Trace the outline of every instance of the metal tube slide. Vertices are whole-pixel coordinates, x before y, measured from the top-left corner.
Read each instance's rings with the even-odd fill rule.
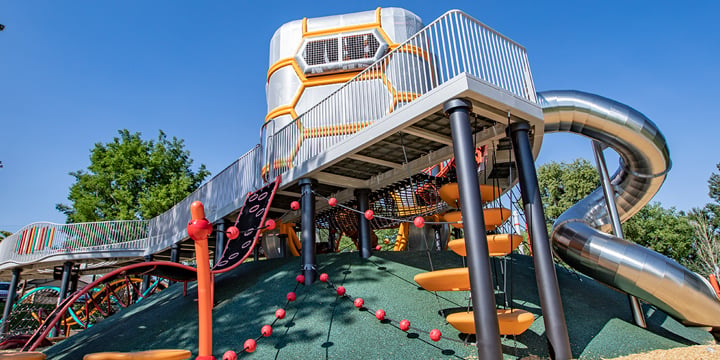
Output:
[[[609,234],[611,221],[605,205],[601,187],[560,215],[553,227],[551,237],[555,253],[570,265],[587,275],[616,288],[649,302],[684,324],[694,326],[709,326],[720,330],[720,301],[707,280],[670,259],[651,250]],[[611,178],[619,215],[623,222],[648,203],[661,186],[671,166],[669,152],[664,137],[654,123],[641,113],[626,105],[597,95],[576,91],[548,91],[537,94],[545,117],[545,133],[568,132],[585,136],[598,141],[614,149],[620,155],[620,167]]]

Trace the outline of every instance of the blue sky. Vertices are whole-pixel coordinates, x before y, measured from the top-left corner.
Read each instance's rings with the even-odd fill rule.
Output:
[[[196,166],[203,162],[214,175],[256,144],[265,114],[265,86],[270,38],[278,27],[291,20],[361,11],[393,6],[409,9],[428,23],[454,7],[462,10],[526,47],[537,90],[574,89],[591,92],[623,102],[644,113],[660,127],[668,142],[674,167],[654,200],[685,211],[708,203],[707,179],[720,161],[720,122],[715,110],[720,80],[720,22],[716,21],[720,8],[718,1],[661,2],[655,1],[476,1],[452,3],[440,1],[353,2],[241,1],[48,1],[0,0],[0,22],[8,27],[0,35],[0,159],[5,167],[0,170],[0,230],[13,231],[36,220],[63,223],[66,218],[55,210],[55,204],[65,202],[73,178],[67,173],[88,167],[92,144],[109,141],[123,128],[142,133],[145,139],[156,138],[159,129],[184,140]],[[578,157],[592,158],[590,141],[581,137],[555,134],[546,136],[538,162],[571,161]],[[609,160],[610,172],[614,171],[616,160]]]

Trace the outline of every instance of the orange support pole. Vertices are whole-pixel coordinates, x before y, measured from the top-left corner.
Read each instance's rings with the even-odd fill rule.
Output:
[[[714,274],[710,274],[709,276],[709,280],[712,286],[715,291],[717,296],[720,297],[720,287],[718,284],[718,282],[716,277]]]
[[[196,201],[191,204],[191,212],[192,220],[188,223],[187,228],[188,235],[194,240],[197,264],[198,311],[199,323],[199,353],[195,360],[216,360],[212,355],[212,293],[209,261],[208,244],[208,237],[212,230],[212,225],[205,217],[203,204],[199,201]]]

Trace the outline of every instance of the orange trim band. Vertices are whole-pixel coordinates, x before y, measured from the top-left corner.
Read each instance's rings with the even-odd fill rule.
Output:
[[[286,105],[278,107],[269,112],[266,116],[266,122],[282,115],[291,115],[295,112],[294,107],[294,105],[290,104],[292,105]],[[293,118],[293,119],[297,117],[297,115],[296,114]]]

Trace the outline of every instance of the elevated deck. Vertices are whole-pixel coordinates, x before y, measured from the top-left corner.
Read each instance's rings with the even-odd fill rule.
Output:
[[[454,157],[449,121],[443,112],[444,103],[455,98],[469,99],[473,103],[474,135],[477,146],[487,146],[486,160],[482,165],[479,174],[480,183],[494,182],[504,188],[508,188],[508,171],[514,164],[508,148],[503,146],[507,140],[506,129],[509,121],[522,121],[530,123],[533,129],[531,141],[535,156],[539,151],[543,134],[543,120],[541,108],[535,103],[519,98],[485,82],[470,74],[463,73],[446,82],[338,144],[333,145],[320,155],[307,160],[282,174],[283,180],[271,214],[277,216],[288,211],[290,201],[298,199],[300,190],[296,182],[302,178],[312,178],[318,181],[317,191],[322,194],[335,197],[342,203],[354,199],[353,189],[366,188],[373,191],[408,178],[424,169]],[[318,213],[329,206],[323,199],[315,205]]]

